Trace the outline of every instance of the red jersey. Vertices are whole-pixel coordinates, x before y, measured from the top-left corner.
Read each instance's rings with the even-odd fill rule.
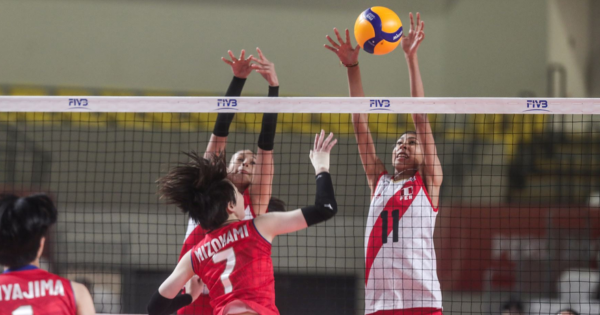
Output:
[[[208,287],[211,303],[215,315],[221,315],[228,304],[239,300],[261,315],[278,315],[279,313],[275,305],[274,274],[271,256],[271,245],[257,230],[253,221],[242,221],[230,224],[208,233],[204,239],[193,248],[191,258],[194,271]]]
[[[31,265],[14,270],[8,270],[0,275],[0,314],[23,315],[75,315],[77,311],[73,289],[69,280],[58,276]]]
[[[200,315],[213,315],[213,310],[210,304],[210,299],[208,290],[206,286],[204,291],[193,303],[178,310],[177,314]],[[179,260],[191,249],[205,238],[207,232],[198,224],[196,224],[190,217],[185,239],[180,253]],[[246,189],[243,194],[244,200],[245,220],[250,220],[256,217],[254,210],[251,203],[251,198],[248,189]]]

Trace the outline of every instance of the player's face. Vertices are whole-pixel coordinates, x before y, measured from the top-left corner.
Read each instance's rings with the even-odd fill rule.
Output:
[[[401,171],[413,168],[417,168],[423,161],[424,158],[421,147],[415,134],[410,133],[406,133],[400,137],[397,141],[393,151],[392,163],[396,171]]]
[[[228,170],[229,175],[229,179],[233,182],[236,187],[246,187],[250,185],[255,164],[255,156],[252,151],[248,150],[243,150],[235,153],[231,159]]]

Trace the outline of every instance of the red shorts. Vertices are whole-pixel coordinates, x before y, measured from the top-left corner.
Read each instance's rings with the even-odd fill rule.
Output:
[[[384,310],[369,314],[370,315],[442,315],[442,311],[441,309],[433,308],[410,308],[412,309],[392,310]]]

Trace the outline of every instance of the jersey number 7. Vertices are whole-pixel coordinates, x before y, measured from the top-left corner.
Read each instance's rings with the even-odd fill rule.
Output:
[[[235,253],[232,247],[228,249],[220,252],[214,255],[212,259],[215,264],[226,260],[226,265],[225,269],[221,275],[220,278],[223,285],[225,294],[231,293],[233,289],[232,284],[229,278],[230,274],[234,270],[236,262]]]

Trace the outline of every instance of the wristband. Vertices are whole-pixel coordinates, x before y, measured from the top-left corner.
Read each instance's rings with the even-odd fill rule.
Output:
[[[340,61],[340,65],[341,64],[346,67],[349,68],[355,67],[359,65],[359,61],[354,62],[356,63],[351,64],[347,65],[349,64],[345,64]]]

